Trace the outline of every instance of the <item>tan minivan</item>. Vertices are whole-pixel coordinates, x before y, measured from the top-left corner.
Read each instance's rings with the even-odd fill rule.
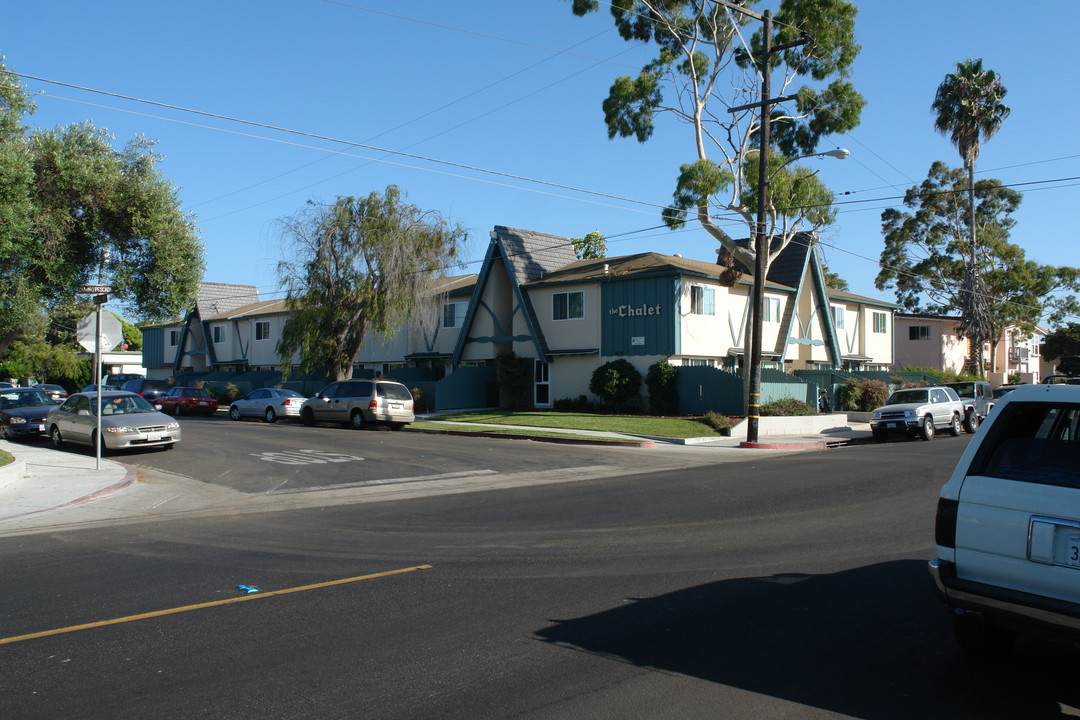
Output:
[[[354,379],[333,383],[304,402],[300,409],[300,418],[302,423],[309,426],[318,423],[338,423],[362,430],[370,422],[387,423],[393,430],[399,430],[415,420],[413,398],[407,386],[388,380],[360,380]]]

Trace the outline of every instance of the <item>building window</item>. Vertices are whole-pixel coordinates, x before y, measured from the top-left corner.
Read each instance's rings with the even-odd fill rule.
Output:
[[[873,315],[873,333],[883,334],[887,332],[887,317],[886,313],[874,312]]]
[[[226,342],[226,326],[222,325],[215,325],[213,328],[213,342],[216,344]]]
[[[834,327],[839,330],[843,330],[845,327],[845,307],[833,305],[831,308],[834,322]]]
[[[170,347],[175,347],[178,345],[180,332],[179,330],[169,330],[169,341]]]
[[[691,314],[698,315],[715,315],[715,288],[708,287],[697,285],[691,285]]]
[[[552,296],[553,302],[553,320],[557,320],[580,319],[584,317],[584,312],[583,291],[572,291],[574,292],[556,293]]]
[[[763,321],[778,323],[781,321],[781,300],[778,298],[765,296],[764,299],[764,310]]]
[[[270,336],[270,321],[259,321],[255,323],[255,340],[267,340]]]
[[[909,326],[909,340],[915,340],[930,339],[930,326]]]
[[[716,367],[716,360],[712,358],[684,358],[683,362],[684,366],[697,367]]]
[[[463,325],[467,307],[467,303],[463,302],[448,302],[443,304],[443,315],[442,328],[459,328]]]

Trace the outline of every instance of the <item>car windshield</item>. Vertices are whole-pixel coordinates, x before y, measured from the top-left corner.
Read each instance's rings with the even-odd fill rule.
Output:
[[[950,383],[947,387],[951,388],[961,397],[975,397],[975,386],[973,382],[964,382],[962,383]]]
[[[40,390],[34,389],[35,390],[12,392],[5,392],[0,395],[0,409],[12,409],[25,407],[46,406],[50,406],[56,404],[50,397]]]
[[[126,395],[117,397],[103,398],[101,412],[103,417],[112,415],[157,412],[154,407],[142,397],[135,395]],[[92,402],[90,408],[92,414],[96,411],[96,403]]]
[[[203,398],[209,398],[211,397],[207,391],[203,389],[199,388],[193,388],[191,389],[186,389],[183,391],[183,395],[188,397]]]
[[[888,399],[887,404],[891,405],[919,403],[926,403],[928,400],[928,390],[924,389],[909,389],[894,392]]]

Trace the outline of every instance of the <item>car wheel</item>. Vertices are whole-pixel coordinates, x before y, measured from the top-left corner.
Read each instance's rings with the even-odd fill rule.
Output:
[[[272,424],[276,422],[276,411],[271,407],[267,407],[264,414],[264,418],[266,422]]]
[[[60,430],[56,425],[53,425],[50,430],[50,438],[54,447],[58,449],[62,448],[64,443]]]
[[[878,429],[874,429],[872,433],[874,440],[878,442],[885,442],[888,437],[888,433],[886,430]]]
[[[232,405],[229,410],[229,415],[232,420],[237,421],[241,420],[241,415],[238,407]]]
[[[0,418],[0,438],[6,441],[10,441],[13,439],[9,435],[6,424]]]
[[[950,424],[949,431],[950,435],[954,437],[958,437],[961,433],[961,423],[959,414],[953,414],[952,420]]]
[[[990,659],[999,659],[1009,654],[1016,640],[1016,632],[997,626],[989,622],[981,615],[970,613],[952,614],[952,624],[954,636],[958,644],[966,653],[978,657]]]
[[[935,434],[935,427],[931,416],[927,415],[923,419],[920,431],[920,436],[927,441],[932,440]]]
[[[977,429],[980,423],[979,417],[975,411],[972,410],[966,413],[964,421],[964,430],[969,433],[974,433]]]
[[[353,429],[360,430],[365,429],[365,418],[362,410],[356,408],[350,416],[350,424]]]
[[[171,443],[167,443],[169,444],[161,445],[160,448],[164,451],[171,450],[175,444]]]
[[[313,412],[310,408],[304,408],[301,413],[300,419],[302,423],[306,426],[313,426],[315,422]]]

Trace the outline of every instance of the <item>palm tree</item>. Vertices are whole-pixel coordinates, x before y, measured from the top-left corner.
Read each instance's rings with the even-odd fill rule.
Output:
[[[1002,101],[1007,92],[998,75],[991,70],[983,70],[981,58],[958,63],[956,72],[947,75],[937,90],[932,108],[936,115],[934,126],[937,131],[948,137],[958,150],[969,178],[970,227],[969,256],[962,295],[960,333],[971,342],[970,361],[980,376],[982,373],[982,348],[985,341],[992,339],[993,328],[985,286],[976,264],[976,236],[974,182],[974,167],[979,154],[980,140],[987,141],[1000,129],[1010,110]]]

